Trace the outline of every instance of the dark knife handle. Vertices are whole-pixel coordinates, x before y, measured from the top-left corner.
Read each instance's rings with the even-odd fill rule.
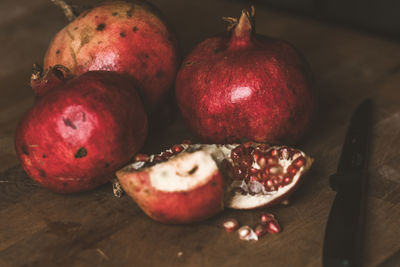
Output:
[[[360,266],[361,260],[361,240],[363,229],[364,205],[365,201],[366,181],[365,173],[359,171],[358,173],[336,174],[331,177],[331,183],[337,192],[336,196],[331,209],[326,227],[324,244],[323,249],[323,266],[328,267],[344,266],[349,267],[356,267]]]

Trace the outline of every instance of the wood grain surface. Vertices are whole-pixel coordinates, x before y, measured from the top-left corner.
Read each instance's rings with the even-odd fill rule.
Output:
[[[236,234],[225,232],[220,225],[223,219],[232,216],[243,224],[254,225],[261,211],[238,211],[228,210],[202,223],[180,226],[164,225],[153,221],[143,214],[134,202],[126,196],[119,199],[113,197],[111,185],[107,184],[91,192],[69,195],[60,195],[47,191],[28,178],[20,166],[14,150],[13,137],[18,121],[33,102],[33,95],[28,84],[31,66],[35,62],[41,62],[50,39],[67,22],[60,10],[47,0],[2,0],[0,4],[0,251],[0,266],[320,266],[324,230],[330,206],[335,195],[328,185],[329,175],[335,172],[348,121],[352,111],[363,98],[372,97],[374,104],[374,119],[369,174],[370,173],[363,258],[364,266],[399,266],[400,234],[400,163],[400,43],[380,37],[262,7],[257,7],[257,32],[286,40],[294,44],[305,56],[312,66],[316,85],[319,89],[320,105],[317,119],[310,131],[297,146],[316,159],[303,184],[296,193],[290,207],[277,206],[267,210],[276,214],[282,225],[283,233],[276,235],[268,235],[255,242],[240,241]],[[238,16],[241,9],[248,6],[238,1],[220,0],[216,1],[152,0],[163,12],[176,30],[185,54],[200,40],[224,30],[221,16]],[[182,140],[192,137],[178,117],[173,125],[161,133],[152,133],[143,152],[156,152]],[[88,5],[97,1],[82,1],[72,3]]]

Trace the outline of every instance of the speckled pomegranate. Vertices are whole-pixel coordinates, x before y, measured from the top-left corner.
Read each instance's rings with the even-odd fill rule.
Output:
[[[79,192],[94,188],[109,181],[114,175],[115,170],[127,163],[141,147],[146,139],[147,131],[147,117],[139,98],[130,79],[116,73],[104,71],[87,72],[70,80],[64,80],[60,73],[56,75],[52,70],[42,77],[33,77],[32,83],[35,92],[39,93],[34,106],[28,111],[20,122],[17,128],[15,142],[16,151],[22,166],[29,176],[43,186],[53,191],[61,193]]]
[[[87,71],[100,70],[114,71],[127,74],[134,78],[144,98],[144,104],[146,109],[153,111],[170,89],[175,78],[178,65],[177,48],[177,39],[167,26],[156,8],[144,1],[134,1],[128,2],[114,1],[104,3],[83,13],[57,33],[53,39],[45,55],[44,64],[44,69],[60,64],[70,69],[72,75],[79,75]]]
[[[255,33],[253,12],[243,11],[239,20],[232,18],[227,19],[231,22],[231,28],[228,33],[207,39],[196,46],[185,59],[178,73],[176,81],[176,92],[177,102],[183,117],[190,128],[196,134],[205,142],[214,143],[228,143],[246,140],[280,144],[292,144],[301,137],[309,126],[315,111],[316,97],[309,78],[308,67],[306,63],[293,46],[284,41],[271,38]]]

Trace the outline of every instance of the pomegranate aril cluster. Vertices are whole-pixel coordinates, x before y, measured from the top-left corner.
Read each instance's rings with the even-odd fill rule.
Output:
[[[227,171],[234,180],[243,180],[247,183],[256,182],[262,184],[267,192],[275,191],[284,186],[291,183],[294,177],[306,163],[306,160],[298,150],[286,147],[270,147],[266,144],[248,143],[244,143],[231,150],[231,161],[226,160],[223,164],[223,168]],[[250,193],[252,193],[250,188]]]
[[[276,234],[281,232],[281,228],[278,221],[273,214],[269,213],[261,213],[259,221],[252,229],[250,226],[246,225],[239,227],[239,223],[236,219],[232,218],[224,219],[223,226],[226,232],[233,232],[237,230],[238,235],[239,239],[248,241],[253,240],[257,240],[261,237],[268,233]]]

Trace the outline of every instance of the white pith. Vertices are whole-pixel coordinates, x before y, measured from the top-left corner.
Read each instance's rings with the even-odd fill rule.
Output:
[[[184,152],[177,156],[172,158],[168,161],[160,163],[149,169],[150,184],[157,190],[166,192],[185,191],[189,191],[205,184],[210,181],[214,173],[218,172],[218,168],[216,163],[210,155],[210,154],[202,150],[191,153]]]

